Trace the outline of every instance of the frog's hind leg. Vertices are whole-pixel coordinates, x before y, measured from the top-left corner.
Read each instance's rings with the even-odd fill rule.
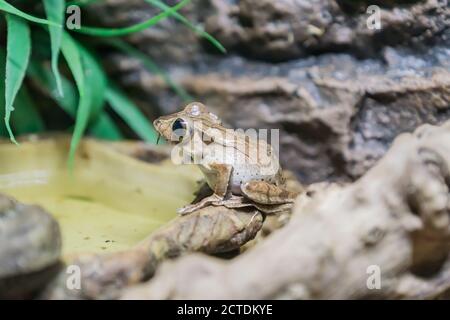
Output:
[[[179,209],[178,212],[179,214],[184,215],[188,214],[203,208],[211,204],[223,201],[227,195],[229,190],[229,183],[233,168],[229,165],[214,163],[208,165],[208,169],[214,172],[215,178],[214,193],[211,195],[204,198],[198,202],[193,204],[188,205]]]
[[[264,205],[284,204],[289,203],[293,203],[298,193],[291,192],[280,187],[274,184],[269,183],[264,181],[255,180],[251,180],[241,185],[241,190],[244,195],[251,200],[257,203]]]
[[[209,205],[223,200],[221,198],[215,194],[211,194],[213,195],[204,198],[198,202],[193,204],[190,204],[181,208],[176,211],[181,215],[186,215],[193,212],[201,209],[208,206]]]

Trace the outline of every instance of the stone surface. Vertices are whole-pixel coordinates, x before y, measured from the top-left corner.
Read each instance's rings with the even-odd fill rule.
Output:
[[[192,21],[199,23],[227,47],[229,53],[225,57],[183,25],[173,20],[163,21],[155,27],[130,37],[129,42],[148,54],[194,97],[214,109],[232,128],[280,128],[280,157],[284,167],[293,170],[302,181],[307,183],[325,180],[353,180],[365,172],[383,155],[396,135],[402,132],[411,131],[422,123],[438,124],[450,117],[450,10],[447,1],[421,1],[409,4],[404,1],[391,1],[381,8],[381,30],[369,29],[366,24],[368,16],[364,0],[355,7],[348,7],[348,1],[278,1],[254,0],[226,1],[207,0],[196,1],[181,11]],[[184,102],[172,92],[161,78],[146,71],[138,61],[115,53],[108,55],[112,75],[125,85],[138,104],[150,115],[156,110],[161,114],[171,113],[183,106]],[[127,25],[147,18],[158,11],[139,1],[115,0],[91,7],[91,15],[96,17],[96,23],[110,26]]]
[[[265,61],[283,61],[330,52],[350,52],[361,57],[377,56],[381,48],[401,44],[419,49],[426,48],[432,43],[441,40],[450,23],[448,19],[450,14],[447,0],[405,1],[291,0],[203,0],[192,2],[180,11],[190,20],[199,25],[218,39],[230,52]],[[130,37],[130,41],[159,61],[184,63],[196,61],[201,63],[207,55],[216,51],[177,20],[164,20],[157,25]],[[109,0],[91,6],[92,23],[100,23],[107,26],[125,26],[148,19],[159,11],[145,2],[137,0]],[[367,19],[370,14],[366,11],[369,4],[376,4],[380,6],[381,29],[367,28]],[[178,1],[164,1],[171,6]]]
[[[45,284],[57,270],[61,249],[61,239],[59,227],[56,221],[40,207],[25,205],[0,194],[0,298],[20,298],[27,297]]]

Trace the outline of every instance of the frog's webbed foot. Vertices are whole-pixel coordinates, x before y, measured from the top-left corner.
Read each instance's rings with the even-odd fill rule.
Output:
[[[207,197],[203,199],[196,203],[185,206],[177,210],[178,214],[182,215],[186,215],[195,211],[199,210],[212,204],[223,200],[222,198],[215,194],[212,195]]]
[[[291,192],[280,187],[274,184],[263,181],[252,180],[245,183],[241,186],[241,190],[244,195],[249,199],[259,204],[264,205],[287,204],[293,203],[298,193]]]

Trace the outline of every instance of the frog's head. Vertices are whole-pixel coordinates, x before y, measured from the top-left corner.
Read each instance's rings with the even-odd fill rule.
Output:
[[[154,126],[161,136],[171,143],[177,144],[185,140],[189,137],[192,137],[196,132],[200,133],[205,132],[208,128],[212,128],[221,125],[221,122],[218,117],[207,110],[206,106],[198,102],[194,102],[187,105],[182,111],[158,118],[153,122]]]

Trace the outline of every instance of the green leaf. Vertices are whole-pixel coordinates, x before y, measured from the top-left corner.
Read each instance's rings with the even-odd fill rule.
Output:
[[[154,128],[149,122],[145,116],[133,102],[126,97],[127,96],[116,87],[117,86],[110,85],[106,92],[106,99],[113,109],[133,130],[138,136],[144,140],[156,143],[158,135]]]
[[[84,76],[85,74],[86,94],[90,100],[90,114],[89,119],[93,121],[91,130],[96,137],[115,140],[122,136],[112,121],[107,114],[103,114],[102,111],[105,104],[105,94],[107,83],[107,79],[102,67],[96,59],[87,49],[80,45],[77,46],[81,55],[83,66]]]
[[[61,25],[56,24],[56,23],[39,18],[35,17],[17,9],[15,7],[3,0],[0,0],[0,11],[4,11],[4,12],[12,14],[16,16],[18,16],[26,20],[37,23],[61,27]]]
[[[104,112],[102,112],[91,125],[90,130],[95,137],[108,140],[121,140],[124,138],[115,124],[108,114]]]
[[[22,86],[18,93],[15,103],[17,107],[15,111],[11,117],[11,121],[16,132],[22,134],[36,133],[44,131],[45,127],[44,123],[40,115],[37,110],[37,108],[29,94],[27,88],[24,86]]]
[[[44,131],[44,123],[40,116],[32,99],[31,99],[25,86],[22,86],[18,92],[16,97],[15,104],[17,108],[15,110],[11,115],[11,123],[15,130],[20,134],[33,133]],[[0,49],[0,76],[4,77],[6,68],[6,54],[2,47]],[[5,99],[4,95],[0,95],[0,117],[3,118],[5,109]],[[0,136],[9,136],[5,126],[1,125],[0,128]],[[0,81],[0,92],[5,92],[5,82]]]
[[[48,26],[49,30],[51,42],[51,53],[52,51],[51,62],[52,69],[56,82],[58,91],[60,95],[63,95],[60,73],[58,67],[58,62],[61,44],[62,38],[62,34],[63,28],[54,26]],[[65,11],[65,0],[43,0],[45,10],[48,20],[56,23],[63,26]]]
[[[35,80],[36,84],[44,87],[44,90],[48,92],[52,99],[56,101],[59,106],[72,117],[75,118],[77,110],[78,98],[75,86],[67,78],[63,77],[61,78],[64,98],[58,94],[56,86],[53,80],[52,74],[50,70],[42,66],[36,61],[32,60],[28,71],[30,77]],[[102,112],[90,126],[90,130],[95,137],[111,140],[119,140],[124,138],[108,114],[106,112]]]
[[[202,37],[206,39],[219,50],[223,53],[226,53],[226,49],[224,48],[220,42],[211,35],[200,28],[194,25],[186,18],[182,15],[175,11],[174,12],[170,11],[169,14],[187,26],[195,32]],[[170,7],[166,5],[166,4],[159,0],[144,0],[147,2],[155,6],[156,7],[165,11],[170,10]]]
[[[86,129],[89,120],[91,103],[89,94],[86,94],[86,88],[85,77],[83,69],[82,60],[78,45],[67,32],[63,32],[61,49],[64,56],[75,80],[79,95],[79,100],[76,115],[75,126],[71,141],[69,153],[69,167],[72,168],[74,163],[76,149]]]
[[[86,27],[82,27],[79,29],[74,29],[74,31],[94,36],[107,37],[122,36],[141,31],[145,29],[154,25],[160,21],[168,17],[171,13],[175,12],[183,7],[188,4],[191,0],[181,0],[178,4],[151,18],[145,21],[128,27],[120,28],[104,28]]]
[[[83,6],[88,5],[92,3],[98,2],[99,0],[75,0],[73,1],[69,1],[67,4],[67,6],[75,5],[79,6]],[[103,0],[100,0],[101,1]]]
[[[4,48],[0,48],[0,77],[5,77],[6,63],[6,52],[2,49]],[[5,111],[5,98],[4,94],[0,94],[0,115],[1,119],[4,119]],[[0,136],[3,137],[7,137],[8,135],[8,131],[7,133],[6,127],[3,122],[0,122]],[[4,81],[0,81],[0,92],[5,92],[5,83]]]
[[[132,56],[139,60],[147,70],[162,77],[163,79],[174,92],[183,99],[184,102],[190,102],[194,100],[182,87],[178,85],[171,79],[169,75],[158,67],[150,58],[150,57],[133,47],[128,44],[124,41],[120,39],[108,39],[107,43],[113,46],[122,51],[128,55]]]
[[[102,67],[91,53],[85,48],[80,45],[79,44],[78,48],[80,52],[82,60],[86,83],[86,92],[90,97],[91,104],[90,109],[90,119],[94,118],[100,113],[103,108],[105,101],[105,93],[107,80]]]
[[[58,105],[67,113],[71,116],[75,118],[78,100],[77,91],[74,85],[69,80],[64,77],[61,77],[61,81],[63,96],[60,95],[56,86],[56,84],[53,80],[53,76],[52,72],[48,69],[41,66],[39,62],[31,60],[27,72],[28,76],[34,80],[35,84],[43,88]]]
[[[22,84],[28,64],[31,51],[31,43],[29,27],[25,21],[13,15],[6,15],[7,25],[7,56],[5,82],[5,124],[10,137],[11,141],[17,144],[9,123],[11,113],[14,109],[13,104],[17,94]]]

